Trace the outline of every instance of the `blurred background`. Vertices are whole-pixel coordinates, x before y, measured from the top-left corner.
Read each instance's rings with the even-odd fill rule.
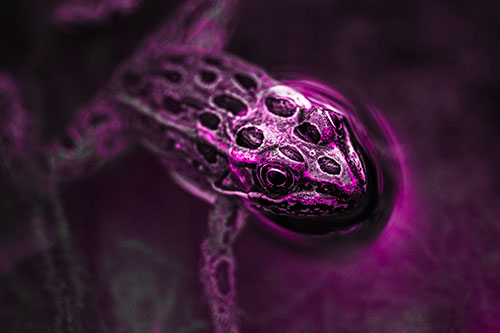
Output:
[[[388,225],[377,240],[354,251],[313,256],[265,234],[254,217],[237,242],[239,304],[243,314],[243,332],[500,332],[500,152],[496,145],[500,142],[500,45],[500,4],[496,1],[272,0],[243,0],[241,16],[228,50],[278,76],[294,73],[314,77],[342,91],[355,91],[378,108],[392,127],[404,156],[404,191]],[[49,241],[47,248],[37,248],[33,240],[32,204],[9,187],[4,174],[0,179],[0,325],[3,332],[81,332],[212,332],[210,317],[198,277],[200,244],[206,235],[207,216],[210,206],[179,188],[150,153],[137,149],[93,174],[63,186],[60,191],[69,234],[65,242]],[[37,118],[42,143],[61,132],[76,110],[101,88],[114,70],[153,29],[165,21],[180,1],[145,0],[134,10],[112,13],[103,20],[71,25],[55,24],[50,18],[59,1],[6,0],[0,3],[0,69],[14,74],[22,82],[27,103]]]

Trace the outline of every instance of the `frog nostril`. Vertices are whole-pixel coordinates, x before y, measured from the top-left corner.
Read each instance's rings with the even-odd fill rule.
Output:
[[[313,143],[314,144],[318,144],[320,140],[321,136],[316,126],[308,122],[305,122],[295,127],[294,132],[294,134],[298,136],[301,139],[307,142]]]
[[[251,149],[256,149],[261,146],[264,140],[264,135],[262,131],[256,127],[246,127],[238,131],[236,138],[236,142],[239,146]]]
[[[321,170],[326,173],[334,175],[338,175],[340,173],[341,169],[340,165],[334,160],[330,158],[326,157],[321,157],[318,159],[318,163]]]

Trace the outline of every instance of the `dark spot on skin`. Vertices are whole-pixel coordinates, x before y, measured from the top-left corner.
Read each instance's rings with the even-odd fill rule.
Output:
[[[125,88],[129,88],[136,85],[141,81],[141,77],[139,73],[130,70],[125,72],[122,79],[123,79],[123,84]]]
[[[281,99],[272,97],[267,97],[265,100],[265,104],[268,110],[272,113],[279,116],[284,117],[289,117],[294,115],[296,111],[297,107],[290,101],[285,99]]]
[[[200,115],[200,122],[203,126],[212,130],[216,130],[220,124],[220,120],[217,116],[212,113],[207,112]]]
[[[296,135],[303,140],[314,144],[318,144],[320,140],[321,136],[316,126],[308,122],[305,122],[295,127],[294,132],[295,136]]]
[[[326,157],[321,157],[318,159],[318,163],[321,170],[326,173],[334,175],[338,175],[340,173],[341,169],[340,165],[334,160],[330,158]]]
[[[210,71],[208,71],[204,70],[200,72],[202,81],[206,82],[207,83],[213,83],[216,79],[217,78],[216,74]]]
[[[300,152],[296,149],[292,147],[281,147],[280,149],[279,147],[280,152],[288,158],[295,161],[300,162],[304,162],[304,159]]]
[[[184,108],[182,104],[177,100],[174,98],[169,96],[165,96],[163,99],[162,104],[165,109],[170,112],[174,114],[178,114],[184,112]]]
[[[223,95],[216,96],[213,100],[216,105],[228,111],[229,111],[235,115],[239,114],[247,109],[246,105],[238,99],[228,95],[223,94]]]
[[[220,66],[222,65],[222,61],[220,59],[213,57],[209,56],[205,56],[203,59],[207,64],[215,66]]]
[[[60,142],[64,148],[68,149],[69,150],[73,149],[75,146],[75,142],[73,138],[68,134],[66,134],[61,138]]]
[[[229,278],[230,272],[230,263],[226,260],[220,260],[217,264],[216,268],[215,269],[215,277],[217,285],[218,290],[221,294],[222,295],[226,295],[231,291],[230,276]]]
[[[161,72],[161,76],[173,83],[179,83],[181,80],[181,75],[179,72],[171,70],[165,70]]]
[[[235,74],[235,79],[247,90],[252,90],[257,88],[257,84],[253,79],[246,75],[242,74]]]
[[[255,127],[247,127],[238,131],[236,138],[236,142],[239,146],[251,149],[256,149],[262,145],[264,139],[264,135],[262,131]]]
[[[197,149],[207,162],[211,164],[216,163],[217,159],[217,153],[216,149],[209,145],[204,143],[198,143],[197,145]]]
[[[183,98],[182,99],[182,103],[187,106],[188,106],[197,110],[201,110],[207,105],[201,101],[197,99],[192,97],[187,96]]]
[[[89,120],[89,123],[91,127],[96,127],[100,125],[109,121],[109,119],[108,115],[104,114],[95,114],[91,116]]]

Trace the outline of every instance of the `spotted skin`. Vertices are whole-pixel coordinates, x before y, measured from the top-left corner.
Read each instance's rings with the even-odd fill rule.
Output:
[[[367,179],[363,158],[353,144],[353,135],[347,126],[348,115],[340,109],[310,100],[295,90],[280,83],[258,68],[230,55],[198,52],[184,49],[172,49],[150,60],[124,70],[116,83],[119,93],[118,102],[128,109],[127,124],[137,135],[145,146],[159,155],[166,164],[199,187],[216,195],[221,194],[235,196],[251,209],[269,216],[276,215],[297,217],[340,216],[361,205],[367,194]]]
[[[209,235],[202,245],[201,281],[210,307],[216,332],[240,332],[240,327],[235,278],[237,267],[232,248],[245,223],[248,210],[279,228],[306,235],[324,235],[346,233],[366,221],[366,212],[372,201],[377,178],[369,156],[359,141],[358,125],[352,112],[341,103],[332,103],[300,90],[291,84],[278,81],[257,66],[222,51],[229,38],[237,2],[232,0],[189,0],[177,10],[176,14],[142,44],[134,55],[117,69],[106,88],[78,110],[75,120],[59,138],[46,147],[26,150],[23,154],[10,154],[7,144],[0,145],[3,165],[10,166],[15,159],[36,165],[41,159],[58,181],[75,178],[96,169],[125,152],[136,143],[155,153],[182,186],[215,205],[209,219]],[[5,137],[24,145],[29,131]]]
[[[189,46],[174,46],[122,66],[113,77],[108,87],[79,112],[76,121],[63,137],[47,150],[50,163],[62,178],[72,178],[96,168],[126,150],[130,143],[137,142],[157,156],[186,189],[214,203],[209,236],[202,246],[201,279],[209,302],[216,332],[238,331],[240,326],[237,307],[235,274],[238,268],[231,248],[245,223],[244,207],[283,229],[308,235],[320,235],[351,230],[359,222],[369,199],[370,176],[366,156],[357,143],[349,122],[350,114],[337,105],[330,105],[306,96],[295,89],[274,79],[258,67],[225,53],[195,49]],[[238,223],[230,223],[234,216],[238,216]]]

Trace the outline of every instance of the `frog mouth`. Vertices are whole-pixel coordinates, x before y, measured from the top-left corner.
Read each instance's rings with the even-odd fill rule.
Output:
[[[247,207],[268,224],[283,231],[290,232],[306,236],[329,236],[337,234],[346,234],[362,228],[366,223],[373,207],[373,203],[369,201],[354,210],[347,205],[330,205],[323,203],[312,204],[308,205],[297,202],[291,203],[285,199],[277,200],[266,197],[256,192],[254,196],[249,195],[250,200],[247,204]]]

